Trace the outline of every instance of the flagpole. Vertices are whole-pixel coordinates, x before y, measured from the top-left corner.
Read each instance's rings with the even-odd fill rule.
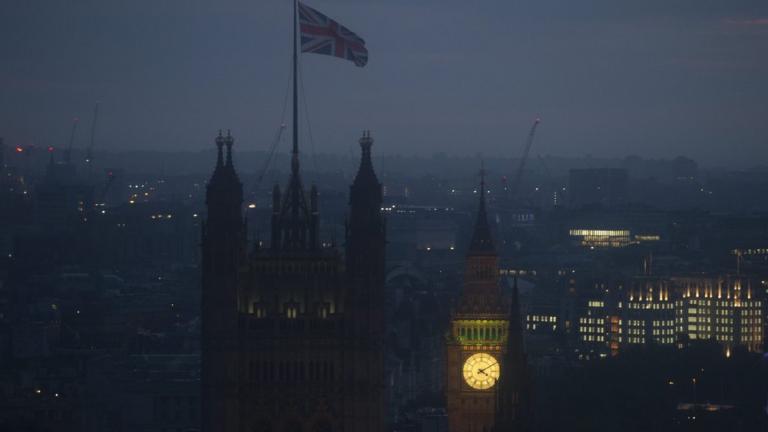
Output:
[[[298,58],[297,49],[298,39],[297,16],[297,4],[298,0],[293,0],[293,132],[292,163],[291,161],[292,174],[297,175],[299,166],[298,153],[298,97],[297,74],[297,66]]]

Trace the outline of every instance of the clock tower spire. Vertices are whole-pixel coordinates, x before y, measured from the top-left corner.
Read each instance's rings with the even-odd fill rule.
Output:
[[[472,236],[466,256],[466,260],[463,291],[452,311],[450,331],[446,340],[446,373],[445,392],[449,432],[486,432],[491,430],[495,419],[496,395],[499,380],[508,372],[503,357],[509,326],[509,311],[498,282],[498,259],[486,211],[486,187],[484,179],[485,172],[481,170],[478,208]]]

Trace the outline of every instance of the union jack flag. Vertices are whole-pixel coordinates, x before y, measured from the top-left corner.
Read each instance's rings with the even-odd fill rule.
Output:
[[[365,46],[365,41],[353,32],[318,11],[299,2],[299,19],[301,34],[301,51],[334,56],[353,61],[357,67],[364,67],[368,60],[368,52]]]

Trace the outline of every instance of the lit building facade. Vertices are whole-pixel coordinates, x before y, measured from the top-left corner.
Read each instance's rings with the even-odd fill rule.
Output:
[[[607,311],[605,307],[605,301],[601,300],[589,300],[584,314],[578,318],[579,338],[583,346],[599,347],[605,345],[606,339],[606,327]]]
[[[630,284],[628,299],[619,302],[619,323],[622,333],[619,337],[619,345],[634,345],[650,343],[662,345],[672,345],[675,341],[675,306],[674,301],[670,299],[670,281],[663,278],[656,278],[644,277],[632,280]]]
[[[630,229],[598,229],[574,228],[569,230],[569,235],[575,242],[579,246],[594,248],[618,248],[625,247],[630,245],[651,242],[657,242],[661,240],[661,236],[657,234],[650,234],[646,233],[638,234],[632,234]]]
[[[581,357],[614,355],[628,347],[648,344],[685,346],[689,341],[712,340],[722,345],[725,353],[730,353],[734,347],[740,346],[752,351],[763,351],[765,325],[764,300],[759,291],[752,287],[756,283],[747,277],[642,277],[632,279],[625,283],[618,283],[609,289],[599,290],[590,298],[582,300],[578,314],[577,336]]]
[[[724,278],[680,278],[675,280],[679,293],[679,298],[675,301],[677,332],[690,340],[716,340],[728,350],[736,346],[746,347],[750,351],[763,351],[764,330],[763,299],[756,298],[752,280],[738,277],[732,278]]]

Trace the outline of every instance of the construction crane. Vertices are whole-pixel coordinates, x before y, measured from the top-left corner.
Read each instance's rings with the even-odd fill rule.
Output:
[[[64,156],[64,162],[68,165],[71,161],[71,154],[73,146],[77,126],[79,122],[79,118],[75,117],[73,121],[70,137]]]
[[[115,175],[112,170],[108,170],[106,174],[107,176],[106,182],[104,187],[100,193],[99,198],[95,206],[102,206],[102,207],[106,205],[106,198],[109,191],[115,181]]]
[[[93,115],[93,120],[91,125],[90,138],[89,146],[87,147],[86,154],[85,162],[89,164],[92,160],[92,152],[94,147],[95,141],[95,131],[98,117],[99,101],[95,105]]]
[[[537,127],[541,121],[540,118],[536,118],[529,132],[525,145],[523,153],[520,160],[519,165],[512,183],[509,195],[509,200],[513,202],[516,197],[516,193],[519,188],[522,176],[534,138]]]

